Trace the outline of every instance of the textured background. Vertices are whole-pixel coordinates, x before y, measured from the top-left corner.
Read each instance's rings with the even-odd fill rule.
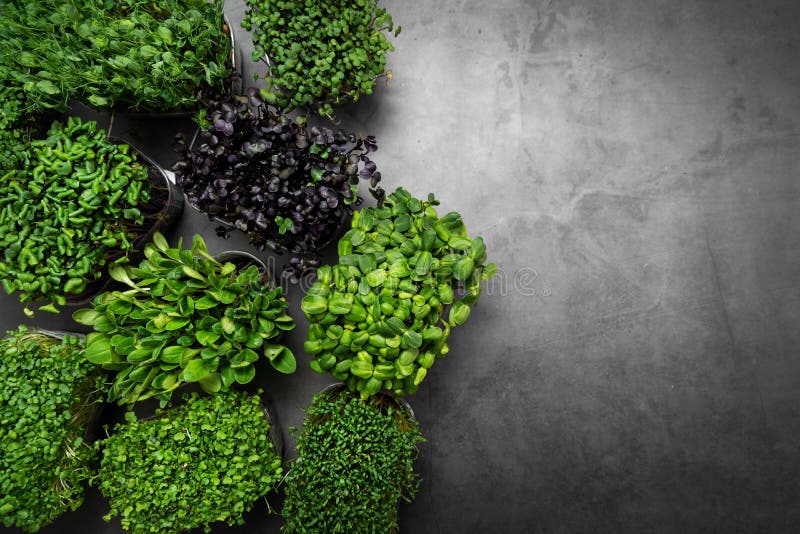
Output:
[[[424,482],[415,503],[401,507],[401,528],[408,533],[501,532],[584,533],[800,532],[800,214],[800,32],[800,4],[793,2],[638,0],[560,1],[390,0],[384,3],[403,30],[388,61],[395,74],[390,87],[337,112],[343,128],[376,135],[381,148],[375,157],[387,188],[403,185],[419,195],[436,192],[444,211],[460,210],[472,234],[485,236],[490,256],[502,269],[465,326],[453,333],[450,356],[433,367],[419,393],[410,399],[428,439],[420,465]],[[290,287],[289,298],[299,324],[288,340],[300,360],[297,374],[281,378],[264,367],[256,379],[268,390],[284,427],[299,424],[312,395],[330,380],[309,370],[301,347],[307,326],[298,309],[302,291]],[[165,165],[173,161],[168,142],[176,129],[191,125],[120,121],[114,129],[149,149]],[[105,503],[92,491],[85,506],[43,532],[120,532],[119,524],[102,522]],[[218,241],[208,220],[188,209],[171,236],[203,233],[215,251],[246,244],[242,239]],[[261,502],[242,528],[215,528],[214,532],[276,532],[280,523]],[[0,324],[5,330],[27,322],[14,298],[2,296]],[[40,317],[45,326],[73,327],[66,314]],[[231,1],[226,9],[235,23],[244,16],[241,1]],[[247,33],[238,30],[249,74]]]

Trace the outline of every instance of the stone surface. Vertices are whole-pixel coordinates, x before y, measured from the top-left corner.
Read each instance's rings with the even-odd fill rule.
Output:
[[[389,0],[385,4],[403,29],[388,62],[395,73],[391,85],[337,113],[343,128],[376,135],[381,147],[375,158],[388,189],[400,185],[420,195],[435,191],[445,211],[460,210],[472,234],[485,236],[490,256],[502,268],[466,325],[453,333],[450,356],[434,365],[422,390],[410,399],[427,438],[420,463],[424,481],[416,501],[401,507],[401,532],[639,533],[736,532],[784,533],[800,531],[800,147],[800,5],[793,1],[617,1],[427,0],[411,3]],[[283,426],[299,425],[312,395],[329,381],[308,369],[301,345],[307,327],[298,307],[303,292],[292,286],[288,296],[299,325],[289,338],[301,364],[295,376],[279,377],[265,369],[257,377],[276,405]],[[115,126],[122,136],[142,143],[166,165],[174,158],[168,146],[174,128],[124,120]],[[41,532],[119,532],[119,525],[98,520],[106,507],[93,492],[86,506]],[[215,250],[247,246],[245,240],[215,241],[212,223],[188,208],[171,237],[202,232]],[[261,502],[242,528],[214,528],[214,532],[278,531],[280,523]],[[27,322],[14,298],[1,297],[3,328]],[[68,316],[43,316],[42,325],[72,328]],[[242,20],[243,6],[237,0],[226,7],[233,21]],[[247,63],[247,33],[237,29]]]

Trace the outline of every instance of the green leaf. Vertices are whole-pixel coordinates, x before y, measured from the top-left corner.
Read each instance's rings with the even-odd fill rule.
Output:
[[[28,67],[35,67],[39,66],[38,61],[36,57],[33,53],[27,51],[23,51],[18,54],[17,59],[21,65]]]
[[[357,247],[363,243],[366,239],[366,235],[363,231],[359,230],[352,230],[350,236],[350,241],[352,245]]]
[[[468,256],[464,256],[454,264],[453,269],[453,276],[456,280],[463,281],[468,279],[474,269],[474,262],[472,258]]]
[[[235,292],[227,290],[222,290],[211,293],[214,298],[217,298],[218,301],[224,304],[231,304],[236,300],[237,296]]]
[[[134,304],[123,300],[115,300],[109,303],[107,310],[116,315],[126,315],[130,313]]]
[[[400,319],[396,317],[389,317],[386,321],[386,323],[394,334],[398,335],[402,335],[406,330],[406,326],[404,322]]]
[[[227,334],[233,334],[235,327],[235,323],[230,317],[223,316],[220,321],[223,331]]]
[[[114,361],[109,338],[104,334],[94,332],[88,334],[85,341],[86,345],[85,354],[86,359],[96,365],[104,365],[112,363]]]
[[[223,368],[220,374],[222,383],[222,387],[226,389],[235,382],[235,373],[234,369],[228,366]]]
[[[423,381],[426,376],[427,372],[427,369],[423,367],[419,367],[417,370],[413,380],[413,385],[417,386]]]
[[[301,310],[308,316],[316,315],[325,312],[328,307],[328,302],[324,297],[316,295],[308,295],[301,300]]]
[[[131,287],[137,289],[141,289],[130,278],[126,268],[119,264],[114,263],[109,266],[109,274],[111,278],[117,281],[125,284]]]
[[[158,50],[151,45],[145,45],[140,47],[139,51],[141,55],[144,59],[150,59],[154,57],[158,54]]]
[[[221,390],[222,384],[220,375],[217,373],[213,373],[200,379],[199,382],[204,391],[211,394],[219,392]]]
[[[324,169],[322,169],[317,167],[313,167],[310,171],[310,173],[313,183],[319,182],[322,178],[324,174]]]
[[[294,227],[292,220],[289,218],[285,218],[281,216],[276,216],[275,221],[278,226],[278,230],[281,235],[287,234],[285,233],[290,230]]]
[[[195,302],[195,310],[206,310],[217,306],[221,303],[209,295],[205,295],[199,299]]]
[[[433,258],[431,252],[427,251],[420,252],[415,268],[416,273],[420,276],[426,276],[430,271],[431,267]]]
[[[472,245],[472,241],[470,239],[457,236],[453,236],[448,242],[449,246],[457,250],[466,251],[470,249]]]
[[[107,98],[92,94],[87,99],[89,103],[96,107],[103,107],[108,106],[109,102]]]
[[[389,275],[396,278],[404,278],[408,277],[411,273],[408,265],[406,259],[396,261],[389,266]]]
[[[52,82],[48,80],[39,80],[35,85],[38,90],[46,94],[53,95],[57,94],[61,92],[59,88]]]
[[[172,32],[167,27],[163,26],[158,26],[157,33],[164,43],[170,46],[174,45],[174,38]]]
[[[186,275],[201,281],[205,282],[206,278],[196,270],[192,268],[187,265],[182,266],[182,270]]]
[[[184,352],[184,347],[180,346],[170,346],[163,349],[160,354],[160,358],[163,362],[170,363],[180,363],[182,356]]]
[[[366,277],[367,283],[373,288],[378,286],[384,283],[387,272],[383,269],[375,269],[367,274]]]
[[[205,360],[199,359],[193,359],[186,365],[181,374],[182,379],[187,382],[197,382],[207,377],[212,374],[213,369],[209,369]]]
[[[169,331],[177,330],[182,328],[189,324],[190,320],[189,318],[173,318],[168,321],[165,326],[165,329]]]
[[[265,344],[264,349],[264,355],[269,359],[272,366],[281,373],[290,374],[296,371],[296,361],[292,352],[286,347],[281,345]]]
[[[415,331],[411,330],[407,330],[402,334],[402,339],[403,345],[408,347],[415,348],[419,348],[422,344],[422,338],[420,334]]]
[[[328,306],[330,313],[338,315],[344,315],[350,312],[353,306],[353,296],[349,294],[334,293],[329,300]]]
[[[151,359],[153,354],[153,349],[145,348],[141,348],[130,351],[126,356],[126,361],[133,363],[139,363]]]
[[[153,318],[153,323],[155,327],[159,330],[164,329],[167,324],[170,320],[170,318],[166,313],[160,312],[157,316]]]
[[[259,357],[256,352],[250,349],[246,348],[241,351],[242,358],[247,361],[251,363],[257,362]]]
[[[216,342],[221,336],[221,334],[215,332],[202,330],[196,332],[195,336],[198,342],[199,343],[204,346],[208,346]]]
[[[234,369],[234,376],[236,381],[240,384],[246,384],[253,380],[255,376],[255,369],[253,365],[247,365],[247,366]]]
[[[163,235],[159,232],[155,232],[153,236],[153,242],[159,250],[164,251],[169,250],[169,245]]]
[[[89,326],[93,326],[100,318],[104,318],[104,314],[100,313],[95,310],[90,308],[80,309],[74,312],[72,316],[74,321],[78,322],[77,323]]]
[[[352,242],[348,239],[343,238],[338,241],[337,248],[338,254],[340,257],[352,254],[353,248]]]
[[[130,337],[124,337],[114,346],[114,350],[121,356],[125,356],[134,350],[134,339]]]
[[[153,388],[158,389],[168,389],[172,387],[176,382],[178,378],[178,372],[164,371],[155,376],[151,384]]]
[[[277,102],[278,98],[276,94],[266,89],[261,88],[259,91],[260,96],[266,103],[275,105]]]
[[[469,251],[469,255],[476,261],[481,262],[486,255],[486,247],[484,242],[481,237],[476,237],[472,242]]]
[[[455,301],[452,306],[449,313],[449,322],[454,326],[458,326],[464,324],[469,316],[471,310],[470,306],[461,301]]]
[[[498,266],[494,263],[490,263],[485,266],[483,271],[481,275],[481,279],[486,281],[492,279],[496,275],[498,271]]]

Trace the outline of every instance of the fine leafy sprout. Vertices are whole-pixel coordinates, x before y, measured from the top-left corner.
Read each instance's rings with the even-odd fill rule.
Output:
[[[310,2],[302,0],[246,0],[247,9],[242,26],[253,34],[254,51],[252,57],[254,61],[263,61],[267,66],[265,77],[271,88],[266,97],[268,102],[284,110],[309,108],[324,116],[333,115],[333,105],[357,99],[362,95],[372,93],[376,78],[391,75],[386,69],[386,53],[395,49],[384,32],[400,33],[400,27],[395,28],[391,15],[374,0],[333,0],[322,2]]]
[[[29,2],[4,2],[0,15],[0,56],[7,59],[15,83],[24,89],[30,105],[38,109],[49,108],[63,109],[71,98],[100,109],[121,109],[139,111],[169,111],[197,107],[198,98],[218,95],[227,91],[231,75],[231,44],[228,30],[223,23],[223,0],[162,0],[158,2],[145,2],[138,0],[118,0],[111,2],[96,0],[37,0]]]
[[[242,514],[251,509],[256,500],[264,496],[277,485],[283,474],[282,461],[270,438],[271,426],[264,413],[258,397],[239,392],[230,391],[211,397],[190,396],[180,407],[162,412],[153,419],[139,420],[129,411],[128,423],[116,427],[113,434],[101,443],[102,461],[98,475],[100,491],[109,500],[110,510],[104,519],[119,517],[123,528],[133,534],[172,534],[200,527],[209,533],[211,523],[244,524]]]
[[[75,337],[66,337],[62,340],[21,327],[0,340],[0,377],[3,387],[0,391],[0,434],[3,438],[3,445],[0,449],[0,522],[7,527],[16,526],[27,532],[34,532],[53,521],[64,512],[77,509],[83,503],[84,493],[82,482],[89,479],[94,455],[93,449],[85,442],[86,428],[101,395],[102,381],[92,365],[84,359],[82,343]]]
[[[398,531],[398,501],[412,502],[420,481],[413,464],[418,455],[418,444],[424,441],[417,423],[404,406],[388,396],[379,395],[363,400],[346,390],[318,394],[307,412],[302,432],[297,439],[297,457],[292,463],[286,480],[286,500],[281,512],[287,522],[282,529],[286,533],[324,532],[351,533],[373,532],[394,533]]]

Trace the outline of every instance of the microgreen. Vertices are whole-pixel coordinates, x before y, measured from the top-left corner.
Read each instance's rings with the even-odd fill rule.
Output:
[[[86,122],[72,116],[66,124],[53,122],[46,139],[30,141],[23,161],[0,177],[0,266],[0,278],[7,293],[19,292],[21,302],[40,300],[49,301],[40,310],[54,312],[66,302],[68,296],[81,294],[95,280],[102,276],[102,267],[109,261],[126,259],[126,254],[134,248],[132,241],[137,234],[142,233],[148,215],[160,211],[148,203],[151,197],[148,169],[125,144],[112,144],[94,122]]]
[[[10,80],[10,71],[4,63],[0,68],[0,176],[9,170],[16,168],[24,159],[25,146],[29,139],[31,127],[30,119],[25,112],[26,104],[24,93],[21,87]]]
[[[382,176],[368,155],[378,149],[375,139],[312,126],[292,120],[264,102],[264,93],[252,88],[247,93],[216,104],[202,119],[204,125],[198,140],[191,146],[181,137],[176,138],[176,149],[180,156],[173,168],[189,202],[210,217],[229,221],[230,226],[218,228],[219,235],[226,235],[234,228],[247,233],[252,244],[261,250],[268,248],[293,254],[291,265],[298,270],[317,265],[316,252],[331,240],[360,200],[357,194],[360,180],[369,181],[373,195],[381,199],[383,191],[378,185]]]
[[[246,384],[255,377],[255,363],[264,356],[278,372],[293,373],[296,368],[295,357],[286,346],[268,342],[294,327],[281,287],[272,287],[267,273],[261,273],[254,264],[242,269],[231,262],[220,263],[210,255],[201,237],[195,234],[191,249],[183,249],[181,239],[176,248],[170,248],[164,236],[156,231],[153,241],[144,247],[145,258],[138,267],[115,265],[110,268],[111,277],[128,286],[130,290],[101,293],[93,300],[92,307],[76,311],[72,317],[79,323],[93,326],[95,331],[86,337],[86,356],[89,361],[117,373],[108,395],[109,402],[131,403],[154,396],[165,406],[176,388],[185,382],[198,382],[209,393],[226,390],[235,383]]]
[[[283,474],[282,461],[270,438],[271,428],[258,398],[241,392],[231,391],[210,397],[187,396],[185,404],[159,413],[154,419],[139,420],[129,411],[128,423],[115,427],[113,435],[101,442],[102,458],[98,477],[100,491],[110,502],[110,512],[103,517],[108,521],[119,516],[123,529],[134,534],[172,534],[199,527],[210,533],[210,523],[243,524],[242,514],[251,509],[253,503],[276,486]]]
[[[287,533],[322,532],[377,532],[390,533],[398,531],[398,503],[400,499],[411,503],[418,489],[419,477],[412,465],[418,454],[418,444],[424,441],[417,423],[405,407],[389,396],[379,395],[363,400],[345,389],[317,395],[306,413],[302,431],[297,439],[297,456],[291,464],[286,480],[286,499],[281,513],[287,521],[282,530]]]
[[[82,482],[88,479],[94,455],[92,448],[85,443],[86,426],[101,395],[102,381],[92,365],[84,360],[81,343],[77,338],[66,336],[61,340],[20,327],[0,340],[0,414],[0,434],[3,438],[3,445],[0,449],[0,522],[7,527],[16,526],[27,532],[34,532],[53,521],[64,512],[77,509],[83,502],[84,493]]]
[[[143,2],[139,0],[119,0],[111,3],[98,0],[37,0],[33,2],[5,2],[0,13],[0,55],[8,60],[16,81],[24,89],[31,104],[37,108],[64,108],[69,99],[76,99],[99,109],[121,108],[142,111],[176,110],[197,107],[198,96],[224,94],[231,75],[231,52],[229,31],[223,26],[223,0],[165,0],[158,2]]]
[[[329,373],[366,397],[384,388],[400,395],[414,393],[437,358],[444,357],[449,351],[447,341],[452,328],[464,323],[481,293],[481,281],[493,277],[496,272],[495,264],[484,265],[487,250],[481,237],[469,238],[461,216],[453,211],[439,218],[434,206],[439,203],[431,193],[426,202],[414,197],[401,187],[388,196],[382,206],[365,208],[354,213],[350,229],[338,242],[339,261],[337,265],[319,267],[316,281],[302,301],[301,307],[310,324],[305,350],[314,356],[311,362],[312,369],[320,373]]]
[[[374,0],[332,0],[324,2],[310,2],[302,0],[245,0],[247,9],[241,26],[252,33],[254,49],[252,56],[253,61],[263,61],[267,66],[265,78],[271,87],[266,96],[268,102],[284,110],[308,107],[324,116],[332,116],[334,105],[371,94],[377,77],[392,75],[386,68],[386,53],[395,49],[384,33],[394,30],[399,35],[400,27],[395,28],[390,14]]]

